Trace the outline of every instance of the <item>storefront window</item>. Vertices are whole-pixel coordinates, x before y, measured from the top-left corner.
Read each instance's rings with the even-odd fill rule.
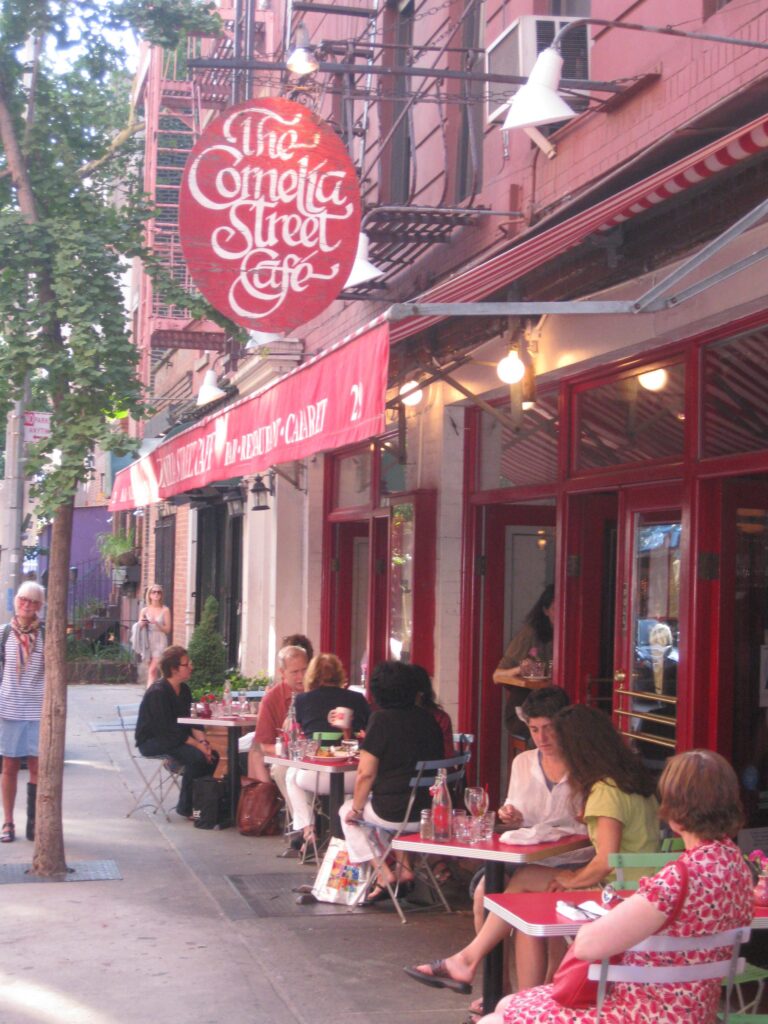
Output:
[[[391,513],[390,541],[391,546],[390,563],[390,610],[389,657],[410,663],[412,648],[413,618],[413,576],[415,541],[414,528],[414,506],[410,502],[393,506]]]
[[[334,507],[339,508],[357,507],[369,505],[371,500],[371,473],[372,457],[370,449],[340,457],[336,460],[336,489]]]
[[[584,390],[576,398],[576,422],[577,426],[575,464],[577,470],[591,470],[682,456],[684,441],[684,401],[685,375],[683,363],[641,372]]]
[[[766,346],[768,342],[768,328],[707,346],[702,351],[702,424],[701,457],[715,457],[768,448],[768,411],[763,384]]]
[[[380,452],[380,494],[385,495],[400,493],[406,490],[406,466],[401,460],[396,438],[392,439],[386,439],[381,443]]]
[[[484,411],[481,417],[480,491],[556,482],[557,473],[558,411],[557,393],[538,397],[534,408],[523,412],[522,425],[519,430],[501,423],[497,418]],[[500,411],[507,412],[507,407],[499,406]]]

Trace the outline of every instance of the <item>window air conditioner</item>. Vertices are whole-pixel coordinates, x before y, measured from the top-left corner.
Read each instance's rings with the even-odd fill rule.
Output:
[[[557,31],[566,24],[579,19],[558,17],[543,17],[528,15],[519,17],[488,46],[486,52],[486,71],[490,74],[500,74],[528,76],[539,53],[550,46]],[[590,79],[589,56],[590,41],[587,24],[583,24],[567,32],[562,43],[562,54],[564,61],[562,77],[573,79]],[[489,82],[487,94],[488,123],[501,120],[505,114],[510,96],[514,93],[516,87],[506,87],[499,83]],[[588,98],[570,95],[566,97],[569,105],[576,111],[587,108]]]

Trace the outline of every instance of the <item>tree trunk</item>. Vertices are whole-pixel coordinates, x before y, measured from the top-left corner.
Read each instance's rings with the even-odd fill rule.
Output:
[[[62,810],[63,773],[65,745],[67,695],[65,655],[66,651],[67,595],[74,498],[58,508],[52,524],[47,600],[45,654],[45,686],[41,725],[35,840],[32,874],[45,877],[63,877],[67,872],[64,849]]]

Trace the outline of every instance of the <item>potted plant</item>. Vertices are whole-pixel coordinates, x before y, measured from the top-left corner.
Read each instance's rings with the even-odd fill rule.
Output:
[[[113,533],[102,533],[97,536],[97,542],[100,553],[108,570],[117,566],[132,566],[139,563],[132,532],[118,531]]]
[[[205,601],[200,621],[194,630],[189,645],[189,654],[194,666],[189,685],[193,688],[201,685],[207,688],[223,683],[227,670],[227,656],[226,647],[218,631],[217,624],[219,605],[215,597],[211,595]]]

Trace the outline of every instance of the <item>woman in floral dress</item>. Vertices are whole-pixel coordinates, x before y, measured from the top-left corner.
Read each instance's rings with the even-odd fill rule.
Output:
[[[661,815],[684,840],[685,852],[653,877],[642,879],[637,893],[612,910],[605,917],[581,928],[574,942],[574,952],[583,960],[597,960],[623,952],[658,931],[674,936],[703,936],[750,924],[753,907],[753,881],[741,854],[730,838],[743,823],[735,772],[720,755],[704,749],[679,754],[668,762],[660,781]],[[717,980],[656,985],[616,983],[609,987],[600,1020],[606,1024],[714,1024],[721,988]],[[563,1007],[553,999],[552,986],[544,985],[501,999],[495,1013],[483,1017],[479,1024],[590,1024],[596,1020],[596,1009],[574,1010]],[[702,952],[626,953],[622,963],[660,966],[704,962],[714,958],[715,951]],[[677,916],[664,927],[682,893],[684,897]],[[687,868],[687,884],[679,864],[683,860]]]

